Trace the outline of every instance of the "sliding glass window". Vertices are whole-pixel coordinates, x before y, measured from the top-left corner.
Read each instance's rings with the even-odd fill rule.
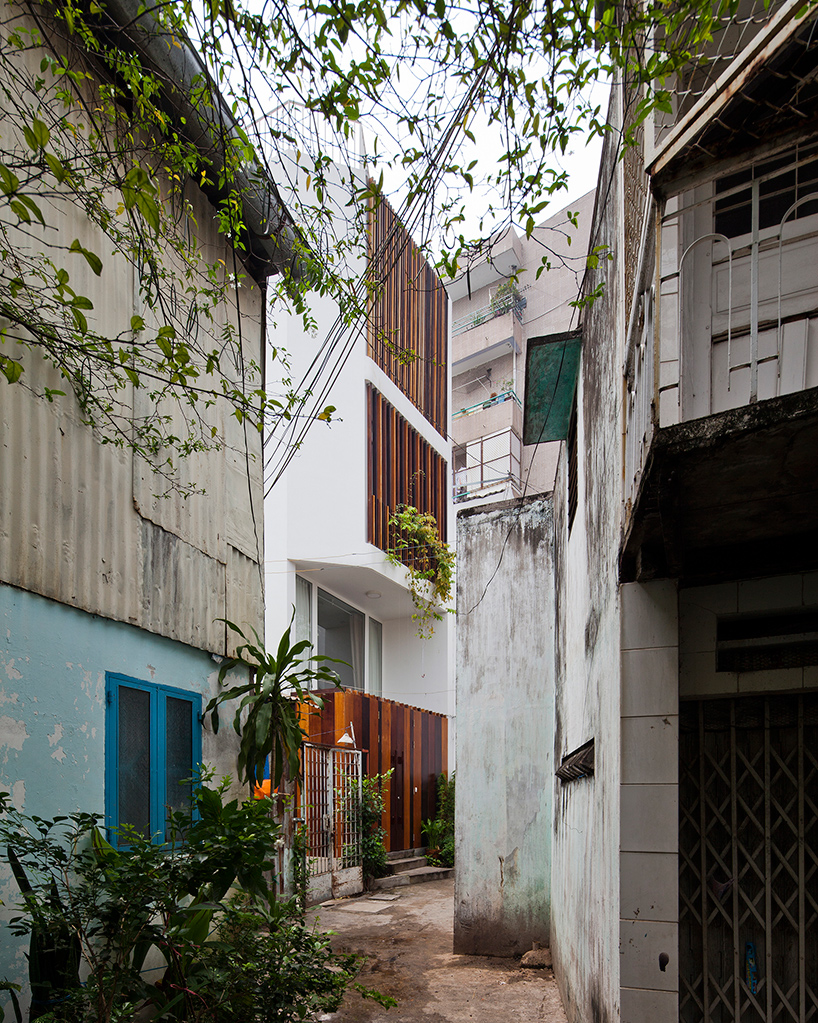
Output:
[[[318,628],[317,654],[336,658],[346,663],[331,664],[327,665],[338,674],[340,683],[345,687],[365,691],[364,640],[365,617],[363,613],[322,590],[318,588],[317,610]]]

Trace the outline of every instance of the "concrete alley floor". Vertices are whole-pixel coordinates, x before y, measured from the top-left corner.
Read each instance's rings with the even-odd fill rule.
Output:
[[[331,944],[338,950],[351,951],[369,957],[358,979],[364,986],[395,997],[399,1005],[387,1010],[354,992],[348,992],[339,1012],[322,1016],[321,1020],[346,1023],[566,1023],[557,986],[550,969],[521,969],[518,960],[452,954],[454,881],[450,879],[383,891],[313,907],[321,929],[336,932]]]

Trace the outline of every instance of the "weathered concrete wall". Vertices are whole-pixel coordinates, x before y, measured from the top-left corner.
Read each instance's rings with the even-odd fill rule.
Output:
[[[105,673],[113,672],[202,694],[203,704],[216,692],[218,667],[207,653],[129,625],[107,620],[11,586],[0,584],[0,791],[9,791],[17,808],[46,818],[76,811],[105,812]],[[216,740],[208,726],[202,730],[203,761],[214,767],[217,777],[234,773],[237,748],[234,733],[226,720]],[[4,928],[0,950],[0,976],[23,983],[28,975],[24,952],[27,947]],[[3,920],[9,917],[20,896],[6,864],[0,877]]]
[[[533,940],[548,941],[550,922],[550,874],[553,773],[553,650],[554,634],[553,515],[550,495],[461,513],[458,518],[457,747],[456,864],[454,947],[458,953],[509,956],[531,949]]]
[[[567,461],[562,450],[555,491],[555,559],[557,567],[557,604],[555,762],[593,738],[595,745],[595,775],[567,782],[558,781],[555,795],[552,882],[552,954],[565,1008],[571,1023],[611,1023],[619,1018],[619,918],[620,634],[617,562],[621,500],[621,389],[624,324],[621,262],[602,262],[599,272],[589,274],[589,289],[604,280],[604,294],[585,312],[582,362],[577,397],[578,441],[578,510],[569,533],[567,510]],[[614,145],[607,145],[603,158],[592,239],[594,245],[608,245],[615,252],[622,207],[621,172]],[[619,109],[616,89],[609,112],[615,125]]]

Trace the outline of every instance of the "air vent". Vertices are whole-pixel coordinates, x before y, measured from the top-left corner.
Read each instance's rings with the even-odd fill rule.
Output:
[[[595,751],[595,741],[591,739],[578,749],[564,757],[555,773],[563,782],[567,782],[594,775]]]
[[[818,664],[818,609],[808,609],[783,613],[746,615],[719,619],[717,626],[717,672],[746,672],[804,667]]]

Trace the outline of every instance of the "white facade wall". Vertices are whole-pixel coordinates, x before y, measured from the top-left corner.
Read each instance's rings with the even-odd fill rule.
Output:
[[[383,624],[383,697],[454,716],[453,665],[454,649],[453,616],[444,615],[430,640],[419,639],[404,569],[390,564],[381,550],[367,541],[367,384],[371,382],[422,437],[450,463],[450,443],[423,416],[368,355],[366,324],[343,328],[341,346],[348,352],[324,403],[337,407],[331,423],[315,422],[280,480],[272,487],[265,500],[266,642],[275,645],[293,613],[297,574],[317,586]],[[273,307],[270,316],[270,343],[289,353],[291,378],[296,385],[308,369],[320,345],[336,327],[337,305],[331,297],[314,295],[307,297],[317,326],[312,336],[305,333],[300,319]],[[364,273],[363,255],[353,266],[358,274]],[[266,457],[270,457],[276,436],[267,445]],[[448,540],[454,545],[453,523]],[[338,208],[338,218],[345,216],[343,207]]]

